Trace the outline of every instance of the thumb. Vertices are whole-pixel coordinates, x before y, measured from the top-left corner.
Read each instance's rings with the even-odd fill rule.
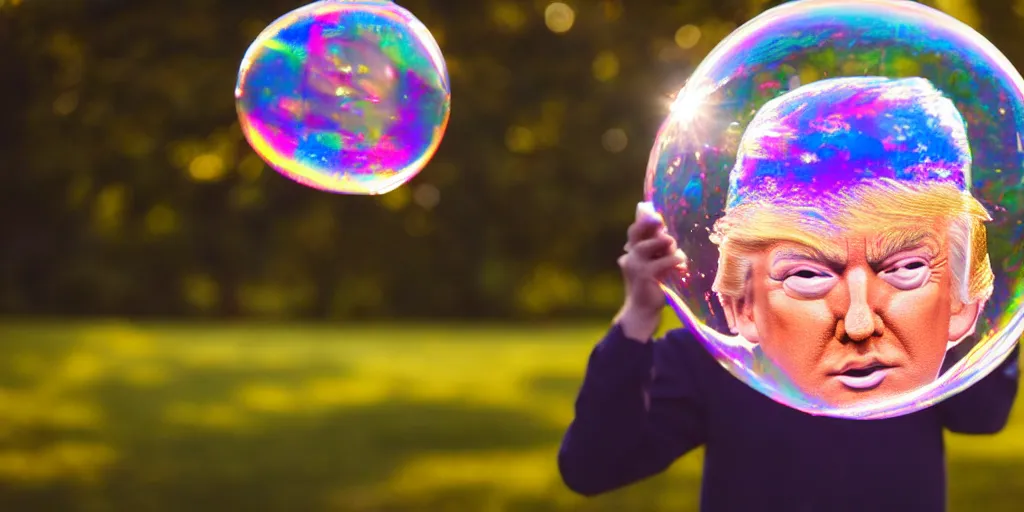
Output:
[[[636,215],[636,221],[648,221],[663,222],[663,218],[656,210],[652,202],[641,202],[637,204]]]

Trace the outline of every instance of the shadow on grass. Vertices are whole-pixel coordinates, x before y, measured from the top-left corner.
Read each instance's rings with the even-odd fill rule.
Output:
[[[430,452],[468,452],[484,450],[523,450],[556,442],[562,432],[526,413],[508,409],[441,403],[393,402],[346,408],[316,416],[286,416],[264,417],[250,429],[240,432],[218,432],[190,429],[121,431],[123,437],[111,445],[119,451],[119,459],[98,484],[90,488],[61,486],[34,490],[21,487],[0,487],[0,510],[104,510],[159,511],[205,510],[284,511],[325,510],[330,495],[338,507],[337,497],[352,489],[384,484],[394,471],[413,456]],[[484,504],[487,493],[469,490],[464,499]]]
[[[138,512],[239,510],[244,511],[468,511],[493,510],[534,512],[690,511],[698,509],[699,459],[693,453],[678,462],[674,471],[592,500],[575,499],[557,482],[543,482],[523,493],[513,492],[515,478],[530,481],[530,475],[516,475],[516,471],[554,472],[556,453],[542,453],[557,444],[565,425],[552,425],[527,408],[493,407],[452,402],[386,401],[357,406],[332,404],[323,409],[302,410],[302,386],[319,378],[341,378],[350,370],[328,361],[297,363],[294,368],[246,368],[247,360],[227,361],[237,367],[195,368],[161,359],[170,380],[165,386],[134,387],[115,380],[76,389],[74,396],[97,401],[106,421],[98,431],[34,427],[20,439],[0,439],[0,449],[34,447],[71,439],[94,442],[115,450],[117,457],[92,483],[62,483],[36,487],[0,482],[0,511],[125,511]],[[1002,460],[958,458],[950,459],[950,512],[973,510],[1018,511],[1024,500],[1024,459],[1012,451]],[[446,459],[447,454],[483,455],[497,453],[492,478],[446,482],[453,484],[405,496],[388,486],[393,474],[432,452],[442,455],[425,466],[447,479],[443,464],[459,464],[459,457]],[[224,424],[202,427],[166,421],[169,406],[182,402],[199,406],[222,406],[243,416],[243,425]],[[569,409],[583,376],[537,372],[529,382],[529,392],[543,400],[563,402]],[[269,394],[269,406],[283,399],[286,409],[253,411],[237,393],[251,383],[281,386],[283,397]],[[61,356],[56,336],[48,353],[21,339],[19,345],[45,362]],[[540,452],[535,461],[504,464],[518,454]],[[396,380],[386,388],[401,387]],[[46,378],[45,371],[32,378]],[[331,388],[328,393],[345,394]]]
[[[95,385],[92,392],[103,401],[107,409],[119,418],[131,418],[133,422],[143,414],[148,415],[159,421],[159,415],[153,415],[152,408],[177,401],[209,401],[213,399],[231,399],[243,385],[257,383],[264,383],[289,389],[321,379],[340,380],[353,374],[351,367],[332,363],[299,368],[273,369],[222,368],[202,369],[173,367],[169,365],[168,382],[152,386],[125,385],[123,381],[111,378]]]

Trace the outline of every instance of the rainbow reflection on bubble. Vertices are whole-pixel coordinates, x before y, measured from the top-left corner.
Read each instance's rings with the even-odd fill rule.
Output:
[[[824,197],[835,192],[882,179],[916,183],[947,183],[961,191],[966,190],[970,175],[971,155],[964,122],[954,105],[923,78],[842,77],[820,80],[797,88],[765,104],[745,130],[737,151],[736,165],[731,170],[726,210],[754,202],[817,204]]]
[[[799,0],[766,11],[721,42],[695,71],[676,98],[651,151],[644,196],[665,219],[670,233],[689,258],[689,272],[663,280],[663,290],[685,326],[697,332],[707,350],[733,375],[774,400],[811,414],[857,419],[875,419],[902,415],[928,407],[969,387],[1000,365],[1024,333],[1024,111],[1024,81],[1003,54],[977,32],[948,15],[909,0]],[[974,331],[949,351],[937,379],[905,393],[839,406],[803,390],[756,346],[729,332],[723,307],[713,288],[720,266],[715,224],[736,207],[761,212],[782,202],[805,207],[805,215],[790,219],[797,227],[827,224],[816,212],[836,210],[835,194],[855,185],[943,183],[976,199],[992,218],[986,224],[987,250],[994,280]]]
[[[298,183],[329,192],[349,194],[384,194],[413,179],[433,156],[443,136],[450,114],[450,91],[446,65],[437,44],[424,25],[408,11],[388,1],[359,1],[325,0],[296,9],[273,22],[252,42],[241,63],[235,95],[242,130],[253,149],[274,169]]]

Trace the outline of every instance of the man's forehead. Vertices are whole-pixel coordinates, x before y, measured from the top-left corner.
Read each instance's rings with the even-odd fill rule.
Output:
[[[818,243],[810,243],[803,241],[782,240],[771,248],[770,253],[774,261],[790,259],[805,259],[829,262],[843,265],[847,259],[847,246],[838,244],[835,239],[823,239]]]
[[[937,250],[945,245],[945,236],[938,230],[926,225],[908,225],[906,226],[889,226],[878,229],[863,229],[826,233],[802,230],[800,234],[790,239],[782,239],[771,247],[770,252],[774,260],[795,258],[821,260],[838,263],[845,263],[852,245],[863,245],[869,260],[883,259],[896,253],[922,246]]]
[[[853,233],[854,236],[862,236],[869,247],[874,246],[882,246],[901,243],[908,243],[912,244],[923,243],[944,243],[945,237],[940,231],[931,226],[922,224],[920,225],[911,225],[894,228],[875,230],[863,230],[858,233]]]

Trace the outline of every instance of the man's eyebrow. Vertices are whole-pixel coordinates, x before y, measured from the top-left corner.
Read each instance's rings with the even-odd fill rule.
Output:
[[[886,230],[867,245],[867,261],[872,265],[880,264],[895,254],[912,249],[923,248],[927,250],[929,257],[934,257],[940,248],[939,237],[933,230],[920,228]]]
[[[828,264],[832,266],[845,266],[847,257],[838,251],[824,244],[821,248],[810,247],[801,244],[781,248],[774,252],[772,260],[773,263],[783,260],[811,260]]]

